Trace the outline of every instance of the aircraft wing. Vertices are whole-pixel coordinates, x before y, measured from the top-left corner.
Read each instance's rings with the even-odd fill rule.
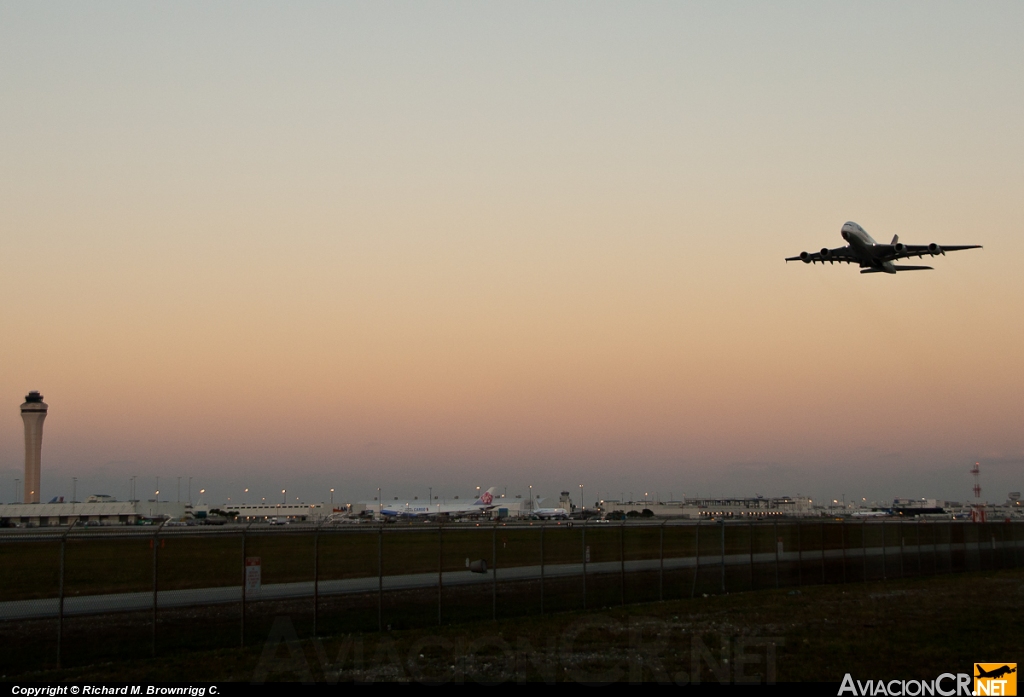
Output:
[[[882,252],[880,258],[887,261],[904,258],[943,255],[947,252],[969,249],[982,248],[982,245],[940,245],[933,243],[926,245],[910,245],[902,244],[876,245],[874,250]]]
[[[804,252],[797,256],[786,258],[786,261],[802,261],[806,263],[833,263],[837,262],[844,263],[859,263],[859,260],[848,245],[840,248],[830,249],[823,249],[819,252]]]

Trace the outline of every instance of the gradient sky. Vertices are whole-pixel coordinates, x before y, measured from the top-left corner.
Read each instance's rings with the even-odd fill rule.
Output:
[[[0,6],[0,378],[7,416],[0,420],[0,499],[10,501],[24,461],[18,408],[28,390],[41,390],[50,406],[43,447],[43,496],[100,491],[125,497],[129,475],[175,499],[176,476],[190,477],[217,501],[289,491],[305,500],[370,498],[380,485],[388,495],[465,494],[478,485],[552,494],[584,484],[586,498],[658,494],[968,498],[972,463],[982,462],[984,497],[996,502],[1024,486],[1024,264],[1024,3],[955,3],[516,3],[3,2]],[[838,231],[845,220],[859,221],[877,240],[986,246],[936,259],[934,272],[863,276],[853,267],[786,264],[783,257],[843,244]]]

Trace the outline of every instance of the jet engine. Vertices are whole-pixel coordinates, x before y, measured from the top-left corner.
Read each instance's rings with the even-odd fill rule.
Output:
[[[801,260],[805,263],[810,263],[810,255],[807,251],[802,251],[799,256]]]
[[[938,244],[934,243],[930,243],[928,246],[929,253],[933,256],[937,254],[945,255],[944,251]]]
[[[894,250],[898,253],[902,253],[906,251],[906,247],[907,246],[902,243],[897,243],[893,245]]]
[[[830,250],[827,248],[822,248],[820,252],[821,255],[823,259],[829,258],[830,256]]]

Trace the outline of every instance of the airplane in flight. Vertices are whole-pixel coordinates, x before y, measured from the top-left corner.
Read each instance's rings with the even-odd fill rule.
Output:
[[[900,271],[919,270],[931,270],[933,266],[894,265],[893,261],[905,258],[942,255],[949,251],[956,251],[981,247],[981,245],[940,245],[933,243],[926,245],[908,245],[899,242],[898,235],[894,236],[890,244],[879,244],[858,224],[851,221],[842,226],[841,235],[849,244],[843,247],[833,249],[823,248],[818,252],[801,252],[798,256],[786,258],[786,261],[801,261],[805,263],[857,263],[861,268],[860,274],[883,273],[894,274]]]
[[[494,494],[498,487],[491,487],[471,504],[431,504],[405,503],[401,505],[394,505],[384,506],[380,511],[381,517],[404,518],[422,518],[442,516],[455,517],[474,515],[485,513],[495,507]]]

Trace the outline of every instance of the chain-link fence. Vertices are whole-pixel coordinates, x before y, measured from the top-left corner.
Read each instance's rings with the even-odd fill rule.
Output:
[[[1019,567],[1024,538],[1024,522],[982,523],[907,520],[827,521],[788,519],[768,522],[489,523],[230,526],[219,528],[81,528],[8,532],[0,536],[0,639],[7,648],[0,660],[0,672],[9,676],[35,669],[263,642],[278,615],[287,615],[300,636],[406,628],[788,586],[853,582],[966,571]]]

